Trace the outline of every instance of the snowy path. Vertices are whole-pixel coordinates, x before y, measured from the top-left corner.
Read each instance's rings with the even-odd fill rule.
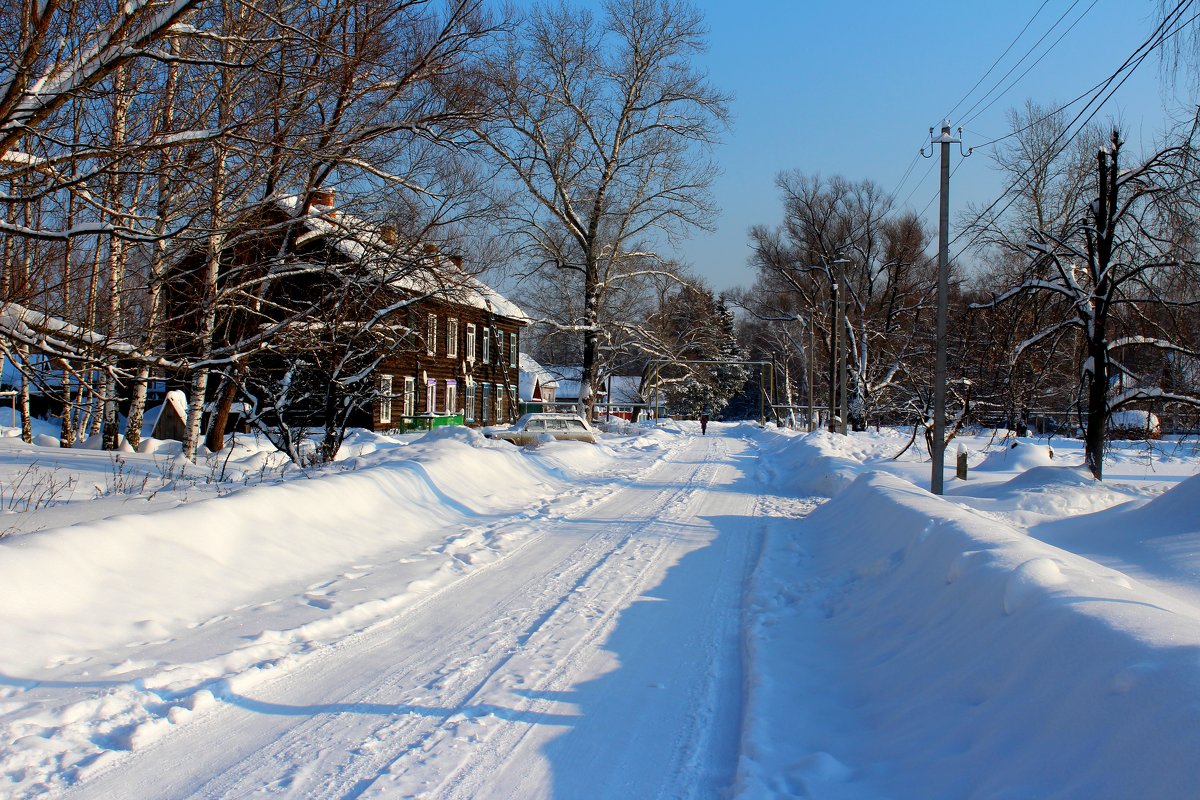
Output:
[[[522,545],[406,607],[392,619],[323,648],[283,675],[245,691],[230,689],[199,719],[76,786],[70,797],[483,797],[716,797],[732,783],[736,766],[741,716],[743,589],[762,536],[751,442],[743,438],[696,438],[630,485],[621,485],[564,517],[513,520],[526,530]]]

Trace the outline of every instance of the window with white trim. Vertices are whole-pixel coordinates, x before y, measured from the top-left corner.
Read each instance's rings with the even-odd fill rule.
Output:
[[[486,424],[492,420],[492,410],[491,405],[492,399],[490,383],[480,383],[481,390],[482,410],[480,417],[481,422]]]
[[[427,327],[426,346],[428,355],[434,355],[436,350],[437,324],[437,318],[436,314],[429,313],[427,320]]]
[[[508,365],[511,367],[518,367],[518,334],[514,332],[509,334],[509,360]]]
[[[473,323],[468,323],[466,327],[466,332],[465,355],[467,361],[474,362],[476,358],[476,325]]]
[[[475,421],[476,403],[476,389],[473,382],[468,382],[465,389],[464,417],[466,421]]]
[[[390,424],[392,415],[392,385],[393,379],[391,375],[380,375],[379,400],[379,422],[384,425]]]
[[[431,415],[435,413],[436,405],[436,379],[427,379],[426,384],[426,413]]]
[[[415,379],[412,377],[404,377],[404,383],[403,406],[403,416],[407,417],[411,417],[415,416]]]
[[[458,319],[452,318],[447,320],[446,351],[447,358],[455,358],[458,354]]]
[[[457,400],[457,382],[454,380],[447,380],[445,391],[445,412],[452,415],[458,413]]]
[[[501,384],[496,384],[496,411],[497,419],[503,420],[506,416],[506,387]]]
[[[497,328],[495,330],[496,352],[496,364],[501,365],[505,363],[504,352],[505,337],[503,331]]]
[[[485,364],[489,363],[490,359],[490,328],[484,327],[482,334],[482,346],[481,361]]]

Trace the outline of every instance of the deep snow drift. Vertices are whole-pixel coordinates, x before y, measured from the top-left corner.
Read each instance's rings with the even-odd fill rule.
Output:
[[[769,448],[777,473],[791,475],[798,490],[835,495],[800,524],[798,535],[770,534],[757,590],[753,643],[762,678],[752,703],[745,772],[748,796],[1195,798],[1200,786],[1200,605],[1196,604],[1200,547],[1200,475],[1192,446],[1151,453],[1142,445],[1114,448],[1112,482],[1100,485],[1081,470],[1078,443],[967,441],[974,467],[964,483],[948,476],[944,500],[883,469],[927,485],[928,463],[890,461],[903,444],[895,434],[838,437],[822,433]],[[798,724],[777,714],[781,707],[798,708]]]
[[[152,442],[146,454],[63,451],[0,438],[0,653],[0,794],[17,797],[286,796],[632,796],[880,798],[986,797],[1191,798],[1200,786],[1200,522],[1200,466],[1194,444],[1118,445],[1103,485],[1085,475],[1076,442],[964,438],[972,469],[965,483],[948,475],[945,499],[927,494],[928,463],[914,450],[892,461],[907,437],[890,431],[842,437],[715,424],[700,438],[694,424],[680,423],[588,444],[561,442],[522,450],[463,429],[396,438],[360,434],[329,471],[301,474],[249,440],[222,459],[189,466]]]

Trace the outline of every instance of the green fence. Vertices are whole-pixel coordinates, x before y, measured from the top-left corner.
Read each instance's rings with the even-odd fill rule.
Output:
[[[422,431],[427,431],[434,428],[464,424],[464,414],[449,415],[402,417],[396,418],[396,428],[399,432]]]

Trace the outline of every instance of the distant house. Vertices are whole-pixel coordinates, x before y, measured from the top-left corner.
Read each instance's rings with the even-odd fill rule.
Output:
[[[607,378],[605,399],[607,412],[611,415],[620,417],[627,420],[637,420],[640,412],[644,412],[647,406],[647,401],[642,394],[642,375],[612,375]]]
[[[463,269],[461,258],[440,253],[436,244],[404,244],[391,227],[362,220],[336,208],[332,190],[315,195],[309,213],[301,213],[298,198],[281,198],[264,206],[250,223],[253,235],[242,235],[239,248],[229,260],[245,273],[254,271],[256,257],[269,261],[262,275],[279,274],[277,291],[292,301],[322,297],[321,264],[334,264],[340,269],[388,276],[385,294],[373,298],[374,307],[355,311],[360,318],[386,311],[385,326],[403,337],[399,345],[386,350],[372,367],[374,394],[369,411],[364,406],[350,424],[382,431],[432,427],[447,424],[486,425],[512,421],[517,413],[520,337],[528,320],[520,308]],[[322,409],[311,406],[296,411],[307,425],[319,421]],[[334,335],[316,323],[307,323],[310,336]],[[180,270],[186,277],[199,271],[194,263],[184,262]],[[273,362],[264,356],[256,368],[270,370]],[[237,327],[230,322],[218,326],[223,332]],[[288,265],[317,266],[305,270]],[[250,322],[263,327],[262,318]]]
[[[520,373],[519,392],[522,412],[526,413],[546,410],[554,407],[557,399],[557,380],[533,358],[525,353],[520,353],[519,360]]]
[[[597,413],[620,417],[629,420],[635,420],[647,414],[651,404],[642,395],[642,375],[608,375],[601,378],[596,389],[596,401]],[[574,410],[578,403],[582,371],[582,366],[551,365],[542,367],[538,365],[539,370],[555,384],[554,399],[545,401],[553,410]]]

